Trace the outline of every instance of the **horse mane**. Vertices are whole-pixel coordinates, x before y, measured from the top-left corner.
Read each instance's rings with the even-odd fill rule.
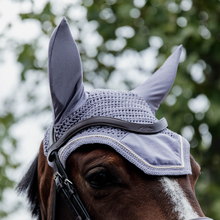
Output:
[[[17,190],[18,194],[25,194],[28,200],[29,209],[31,212],[32,216],[38,218],[36,219],[41,220],[40,208],[38,194],[38,177],[37,173],[38,161],[38,155],[37,155],[26,173],[16,187],[16,192]]]

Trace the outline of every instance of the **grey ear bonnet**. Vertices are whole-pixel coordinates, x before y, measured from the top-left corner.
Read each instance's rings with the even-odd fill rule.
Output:
[[[66,116],[70,114],[74,111],[78,109],[87,99],[83,84],[82,77],[83,77],[80,56],[75,42],[73,39],[66,20],[65,17],[54,31],[50,40],[49,46],[48,59],[48,66],[50,87],[54,117],[54,123],[56,124],[61,123]]]
[[[82,72],[80,59],[78,50],[69,30],[67,22],[64,18],[55,30],[50,41],[49,54],[49,75],[54,114],[54,121],[52,125],[54,128],[54,134],[57,140],[67,131],[73,126],[80,122],[93,117],[100,116],[115,118],[130,122],[141,124],[152,124],[158,121],[155,116],[155,113],[172,86],[175,79],[176,73],[181,52],[181,46],[171,55],[160,69],[156,72],[144,83],[133,91],[118,91],[98,89],[91,92],[85,92],[82,81]],[[59,156],[62,164],[65,167],[67,159],[74,150],[83,145],[88,144],[103,144],[108,145],[147,174],[154,175],[178,175],[191,174],[190,155],[190,147],[188,141],[179,135],[167,129],[155,134],[145,135],[132,133],[124,130],[106,126],[95,126],[80,131],[59,150]],[[46,132],[44,140],[44,152],[46,157],[50,146],[49,141],[49,135],[51,126],[49,126]]]

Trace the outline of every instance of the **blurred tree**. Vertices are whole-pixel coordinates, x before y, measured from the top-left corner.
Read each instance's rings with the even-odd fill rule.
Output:
[[[205,0],[190,0],[102,0],[83,0],[65,4],[60,11],[57,1],[47,1],[44,8],[41,12],[34,10],[35,1],[30,1],[34,7],[31,13],[20,14],[20,18],[24,21],[29,20],[36,20],[40,22],[42,32],[40,36],[50,37],[54,27],[60,22],[62,16],[67,16],[74,38],[77,42],[82,58],[84,73],[84,80],[87,88],[97,87],[102,88],[132,89],[163,63],[177,45],[182,44],[183,50],[176,80],[173,88],[157,113],[157,118],[166,117],[169,123],[170,129],[182,134],[190,141],[192,154],[200,164],[202,168],[202,173],[196,187],[197,197],[206,215],[216,219],[220,219],[220,150],[219,146],[220,140],[220,97],[220,64],[219,60],[220,42],[220,5],[218,0],[203,1]],[[20,44],[14,39],[17,61],[21,63],[23,67],[21,73],[21,82],[25,82],[30,71],[32,75],[40,73],[46,77],[46,59],[39,57],[38,53],[41,38],[37,35],[35,40],[28,44]],[[7,130],[18,118],[13,117],[13,112],[1,116],[1,126],[4,127],[0,141],[2,146],[2,142],[5,138],[10,139],[14,146],[16,142],[8,136]],[[6,185],[11,187],[12,183],[5,175],[1,175],[0,196]],[[51,107],[49,99],[47,104],[40,108],[34,108],[31,114],[46,110]],[[6,153],[0,148],[2,154],[6,161],[7,166],[16,166],[8,159],[10,155]],[[37,98],[34,94],[26,94],[33,103]],[[157,58],[156,65],[149,56]],[[36,85],[41,83],[40,79],[36,79]],[[0,167],[3,174],[5,168]]]

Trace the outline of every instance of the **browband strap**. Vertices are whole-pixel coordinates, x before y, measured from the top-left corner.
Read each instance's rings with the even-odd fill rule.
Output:
[[[93,117],[85,120],[78,123],[72,127],[66,132],[64,134],[59,140],[51,145],[48,151],[48,158],[52,163],[52,152],[59,149],[69,141],[75,134],[84,129],[94,126],[108,126],[121,129],[135,133],[144,134],[155,134],[162,131],[163,130],[168,127],[168,124],[165,118],[160,119],[159,121],[153,124],[140,124],[129,122],[122,120],[114,118],[107,117],[101,116],[97,116],[99,117]],[[51,130],[53,129],[52,127]]]

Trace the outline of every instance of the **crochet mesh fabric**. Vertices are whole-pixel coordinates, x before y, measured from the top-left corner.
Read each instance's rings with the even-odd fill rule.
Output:
[[[73,113],[68,117],[59,125],[55,127],[55,132],[57,140],[73,125],[79,122],[92,117],[100,116],[104,116],[116,118],[135,123],[144,124],[151,124],[156,122],[158,120],[154,116],[148,104],[144,100],[140,98],[135,94],[131,92],[120,91],[106,90],[95,90],[88,94],[88,98],[86,102],[83,106]]]
[[[126,91],[103,90],[99,89],[88,93],[88,97],[86,101],[79,109],[68,116],[59,124],[53,127],[56,139],[57,140],[71,127],[80,122],[89,118],[99,116],[103,116],[116,118],[130,122],[141,124],[151,124],[158,121],[147,103],[140,97],[132,92]],[[77,148],[85,144],[96,143],[102,143],[111,146],[125,158],[141,169],[146,173],[154,175],[161,175],[161,172],[147,166],[140,160],[135,157],[127,150],[122,147],[117,141],[119,142],[130,133],[124,130],[106,126],[95,126],[83,130],[79,132],[63,147],[59,150],[60,160],[64,167],[67,159],[72,152]],[[159,133],[167,135],[172,139],[175,139],[176,143],[180,146],[180,136],[168,129],[165,129]],[[44,152],[47,157],[49,142],[49,135],[50,125],[45,135],[44,142]],[[168,171],[163,170],[163,175],[177,175],[175,168],[173,171],[169,169]],[[186,173],[186,170],[178,170],[179,175]],[[187,158],[185,162],[188,168],[190,167],[189,161]],[[186,147],[183,150],[184,155],[188,155]]]
[[[130,122],[142,124],[152,124],[158,121],[153,114],[148,104],[141,98],[137,95],[131,92],[127,91],[122,91],[106,90],[98,89],[91,92],[87,92],[88,98],[84,105],[64,119],[61,123],[54,127],[54,132],[57,141],[70,127],[82,121],[92,117],[101,116],[111,117],[116,118]],[[87,132],[91,134],[107,134],[113,137],[121,137],[127,134],[127,132],[123,130],[110,127],[102,126],[97,126],[86,129]],[[45,135],[44,142],[45,153],[46,155],[48,150],[47,147],[48,146],[49,130],[51,128],[48,128]],[[77,136],[84,132],[83,130],[76,135]]]

